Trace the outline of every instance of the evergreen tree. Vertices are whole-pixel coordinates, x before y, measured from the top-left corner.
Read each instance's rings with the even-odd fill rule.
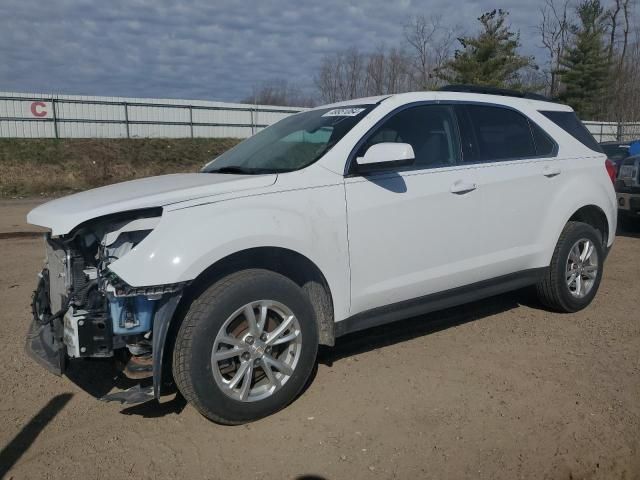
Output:
[[[526,67],[534,67],[533,58],[519,55],[517,51],[520,46],[519,33],[511,32],[506,23],[508,12],[500,9],[485,13],[477,19],[482,23],[482,31],[475,37],[463,37],[457,38],[463,49],[456,50],[454,57],[438,74],[441,79],[453,83],[471,84],[500,87],[521,87],[520,71]]]
[[[572,37],[572,42],[560,62],[559,76],[564,87],[558,98],[573,107],[582,118],[593,118],[600,110],[605,101],[605,95],[609,74],[609,63],[604,38],[605,29],[604,16],[604,9],[599,0],[585,0],[577,6],[579,25],[571,27]]]

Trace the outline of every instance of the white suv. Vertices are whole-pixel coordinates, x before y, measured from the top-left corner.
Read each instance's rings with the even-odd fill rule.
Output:
[[[131,403],[160,397],[175,385],[185,398],[206,417],[220,423],[237,424],[269,415],[291,402],[302,389],[314,366],[318,345],[333,345],[337,336],[534,284],[544,305],[565,313],[585,308],[595,296],[616,228],[616,197],[605,155],[568,106],[502,91],[491,93],[436,91],[367,98],[307,110],[280,121],[207,164],[200,173],[166,175],[112,185],[51,201],[29,212],[28,222],[50,228],[46,238],[47,262],[33,300],[34,319],[27,346],[33,358],[60,375],[70,357],[117,357],[127,364],[124,371],[131,377],[152,376],[153,382],[108,397]]]

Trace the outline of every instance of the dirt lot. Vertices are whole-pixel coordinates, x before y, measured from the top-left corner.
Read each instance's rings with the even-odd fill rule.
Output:
[[[20,479],[35,478],[95,479],[132,478],[331,478],[471,478],[475,479],[556,478],[640,479],[640,234],[620,235],[607,263],[603,283],[592,307],[571,316],[542,311],[527,292],[519,292],[339,339],[337,348],[322,350],[315,379],[299,399],[281,413],[247,426],[225,427],[208,422],[179,398],[127,408],[95,400],[121,381],[106,363],[88,362],[70,372],[75,382],[48,374],[23,354],[23,342],[29,316],[29,299],[43,255],[40,238],[0,238],[0,339],[1,386],[0,477]],[[0,204],[0,232],[21,230],[16,220],[29,204]]]

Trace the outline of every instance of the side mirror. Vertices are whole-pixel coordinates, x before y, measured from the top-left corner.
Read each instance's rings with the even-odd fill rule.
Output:
[[[415,155],[412,146],[407,143],[398,143],[386,142],[373,145],[366,151],[364,156],[356,159],[358,166],[363,167],[358,170],[374,170],[386,168],[390,168],[396,166],[404,166],[411,165],[415,159]]]

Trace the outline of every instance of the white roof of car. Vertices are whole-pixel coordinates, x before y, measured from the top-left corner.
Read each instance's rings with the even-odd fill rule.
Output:
[[[467,102],[474,101],[478,101],[516,107],[528,106],[543,110],[562,111],[572,111],[571,107],[550,100],[548,101],[504,95],[498,95],[478,93],[443,91],[421,91],[419,92],[411,92],[388,95],[368,97],[333,103],[334,104],[324,105],[317,108],[340,107],[376,104],[382,102],[393,102],[401,105],[407,103],[422,101],[463,101]]]

